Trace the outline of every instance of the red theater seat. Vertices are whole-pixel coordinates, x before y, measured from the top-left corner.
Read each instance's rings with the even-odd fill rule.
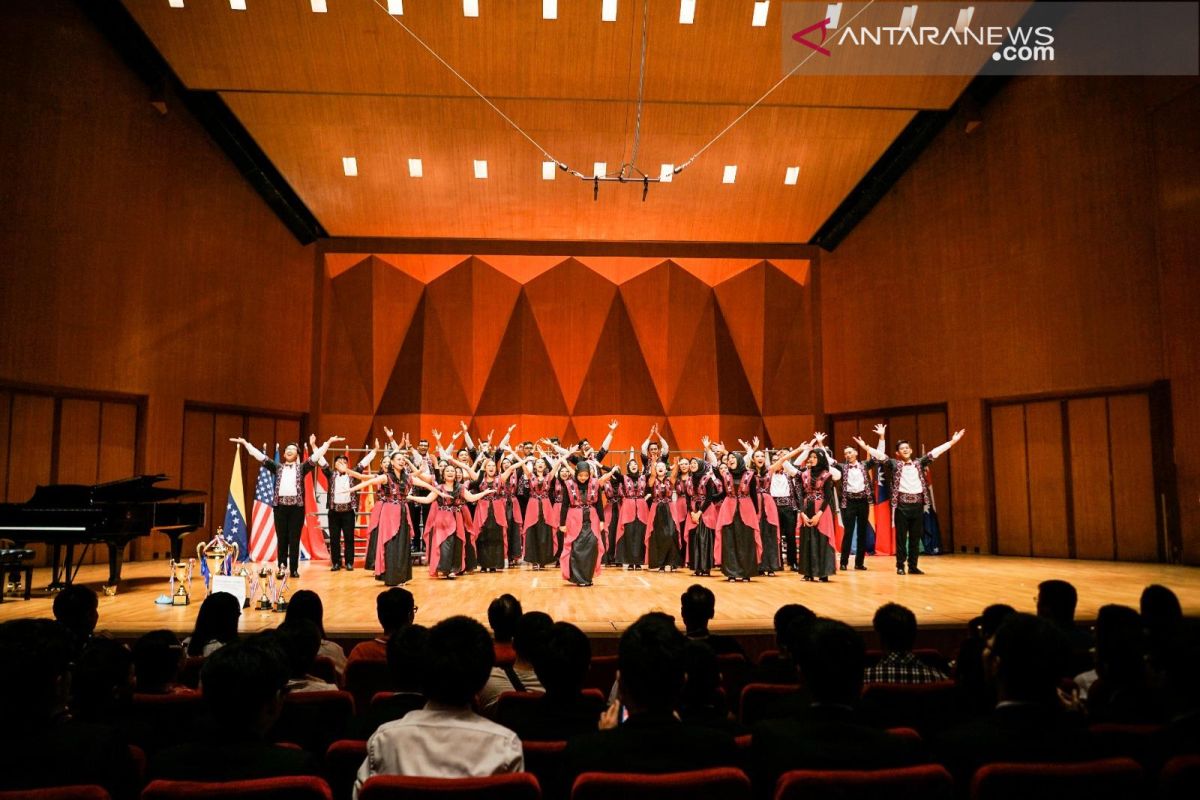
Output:
[[[92,785],[75,785],[73,786],[53,787],[49,788],[0,791],[0,800],[111,800],[109,793],[103,787]]]
[[[307,751],[319,757],[324,754],[332,742],[342,737],[354,715],[355,707],[353,696],[347,691],[327,691],[323,692],[297,692],[285,696],[282,712],[269,735],[270,740],[278,742],[294,742]]]
[[[1159,800],[1192,800],[1200,794],[1200,754],[1195,754],[1174,757],[1166,762],[1159,776]]]
[[[688,800],[749,800],[751,793],[751,782],[742,770],[728,767],[653,775],[646,774],[589,772],[578,775],[571,793],[571,800]]]
[[[970,794],[972,800],[1066,800],[1070,798],[1085,798],[1089,800],[1127,800],[1145,795],[1144,771],[1136,761],[1126,758],[1115,758],[1095,761],[1065,764],[1007,763],[988,764],[978,770],[971,781]]]
[[[367,780],[359,792],[359,800],[539,800],[542,796],[540,786],[536,778],[530,773],[522,772],[475,778],[448,779],[385,775],[374,776]]]
[[[175,744],[181,730],[188,731],[204,711],[202,696],[198,694],[167,694],[163,695],[134,693],[129,712],[135,724],[131,728],[137,733],[134,743],[151,754],[165,745]]]
[[[394,691],[393,681],[386,662],[371,660],[356,660],[348,663],[345,673],[344,689],[353,695],[356,708],[366,709],[377,693]]]
[[[584,686],[597,689],[607,698],[616,679],[617,667],[617,656],[594,656],[591,660]]]
[[[335,800],[349,800],[358,770],[366,758],[367,748],[365,740],[337,740],[330,745],[325,755],[324,763],[326,776]]]
[[[781,700],[794,695],[799,691],[799,686],[793,685],[754,683],[750,683],[743,688],[740,696],[739,719],[744,725],[751,725],[764,719],[779,715],[775,711],[779,706]]]
[[[908,727],[917,729],[924,735],[948,725],[956,712],[956,687],[952,681],[922,684],[870,684],[865,687],[862,702],[862,710],[883,727]]]
[[[304,776],[289,776],[272,778],[227,782],[153,781],[142,791],[141,800],[206,800],[213,797],[222,800],[332,800],[330,787],[322,778]]]
[[[773,800],[874,800],[878,798],[918,798],[922,800],[951,800],[953,793],[953,778],[947,770],[937,764],[912,767],[878,770],[849,771],[800,770],[786,772],[779,778]]]

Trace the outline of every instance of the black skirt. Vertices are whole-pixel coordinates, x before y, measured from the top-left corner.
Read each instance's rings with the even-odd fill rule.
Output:
[[[624,535],[622,539],[622,546],[618,555],[620,563],[630,565],[643,565],[646,561],[646,543],[645,538],[646,526],[636,517],[632,522],[627,523],[624,528]]]
[[[475,547],[477,554],[478,566],[484,569],[502,569],[505,565],[505,550],[504,531],[491,510],[491,504],[489,504],[488,515],[476,539]]]
[[[659,502],[654,505],[653,526],[650,537],[647,565],[651,569],[680,566],[682,562],[677,529],[668,502]]]
[[[396,535],[384,546],[384,559],[383,582],[389,586],[396,586],[409,582],[412,578],[411,553],[411,534],[408,513],[400,513],[401,523]]]
[[[598,543],[591,525],[591,517],[590,513],[584,513],[582,527],[577,537],[573,542],[568,563],[570,580],[578,585],[591,585],[594,576],[598,554]]]
[[[722,529],[722,572],[726,577],[736,579],[748,579],[757,574],[757,560],[753,529],[745,524],[739,511],[735,509],[733,521]]]
[[[710,572],[714,566],[714,532],[701,519],[691,531],[688,544],[690,567],[697,572]]]

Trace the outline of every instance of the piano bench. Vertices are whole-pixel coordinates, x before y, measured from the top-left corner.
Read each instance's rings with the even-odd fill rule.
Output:
[[[24,586],[23,599],[27,601],[31,599],[33,565],[31,563],[34,553],[32,549],[16,548],[0,549],[0,575],[2,579],[0,587],[7,588],[7,575],[20,573],[24,573]],[[4,599],[5,592],[0,588],[0,604]]]

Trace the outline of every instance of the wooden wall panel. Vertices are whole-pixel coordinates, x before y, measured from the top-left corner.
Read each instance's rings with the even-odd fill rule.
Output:
[[[1027,556],[1031,554],[1027,463],[1024,408],[1020,406],[1003,406],[992,409],[992,432],[993,472],[995,479],[995,513],[997,550],[998,554]]]
[[[1109,450],[1107,402],[1103,397],[1068,400],[1068,417],[1070,436],[1069,449],[1073,491],[1072,505],[1075,528],[1076,554],[1077,558],[1100,559],[1112,559],[1115,554],[1110,454]]]
[[[1060,401],[1029,403],[1025,409],[1026,423],[1032,543],[1032,552],[1034,556],[1066,557],[1070,554],[1067,506],[1069,499],[1065,480],[1062,405]]]
[[[93,484],[97,482],[100,447],[100,419],[101,403],[95,400],[63,399],[60,403],[59,433],[56,458],[57,472],[52,479],[57,483]],[[84,555],[81,551],[78,557],[81,563],[96,563],[107,558],[107,547],[90,547]]]
[[[52,453],[55,401],[49,396],[29,394],[18,394],[12,398],[10,453],[10,467],[8,475],[8,502],[25,502],[29,500],[37,486],[51,483],[52,470]],[[41,545],[33,545],[39,564],[44,557],[46,548]]]
[[[203,411],[188,409],[184,413],[182,462],[180,468],[180,486],[202,492],[195,500],[208,502],[207,517],[206,523],[208,528],[217,523],[212,522],[218,510],[211,504],[214,443],[214,421],[213,414]],[[163,551],[156,547],[157,553]]]
[[[955,548],[953,513],[954,501],[950,478],[950,458],[946,456],[935,460],[930,469],[930,476],[941,534],[942,547],[944,552],[953,552]],[[929,451],[945,442],[949,439],[947,415],[945,411],[938,411],[917,414],[917,428],[920,441],[919,450]]]
[[[1159,540],[1153,466],[1150,448],[1150,412],[1148,398],[1144,393],[1109,397],[1109,434],[1112,448],[1114,473],[1113,502],[1118,560],[1157,560]]]
[[[8,473],[10,461],[10,446],[11,418],[13,397],[10,392],[0,390],[0,502],[8,502]]]
[[[97,480],[108,481],[130,476],[135,474],[136,463],[137,421],[137,408],[133,403],[103,402],[101,410],[100,453]]]

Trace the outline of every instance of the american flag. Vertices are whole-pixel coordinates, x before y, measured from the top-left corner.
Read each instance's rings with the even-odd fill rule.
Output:
[[[260,467],[256,482],[255,497],[253,507],[250,543],[251,558],[255,562],[271,562],[277,559],[277,545],[273,513],[275,482],[274,472],[264,462]],[[278,446],[275,455],[275,461],[279,459]]]

